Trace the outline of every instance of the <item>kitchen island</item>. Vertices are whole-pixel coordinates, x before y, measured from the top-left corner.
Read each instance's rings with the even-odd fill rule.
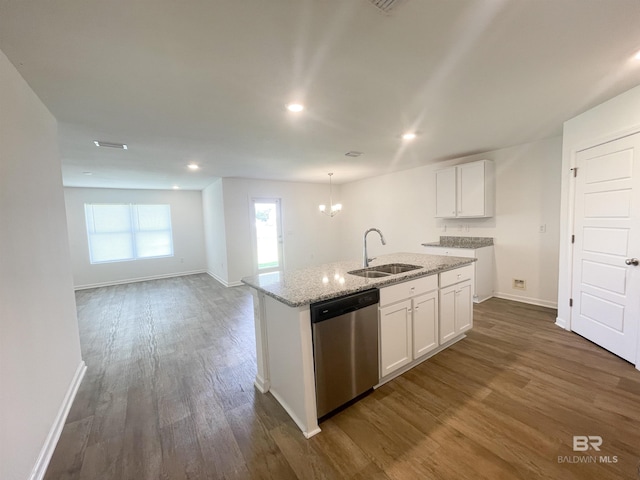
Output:
[[[448,256],[402,253],[379,256],[371,265],[408,264],[419,267],[410,271],[376,278],[366,278],[347,273],[362,268],[359,261],[337,262],[289,272],[282,271],[243,278],[242,282],[251,287],[254,298],[254,307],[257,363],[256,388],[263,393],[270,391],[289,414],[307,438],[320,432],[317,419],[313,346],[310,312],[310,304],[376,288],[389,294],[380,298],[387,298],[389,303],[395,305],[411,304],[410,298],[398,297],[398,284],[403,284],[430,276],[429,283],[435,290],[435,311],[437,316],[438,287],[454,285],[458,282],[471,285],[473,281],[473,269],[468,266],[476,259]],[[381,366],[381,384],[429,357],[422,354],[410,356],[401,363],[395,362],[393,369],[388,365]],[[451,330],[442,340],[429,350],[432,355],[464,337],[463,330],[455,328],[452,316]],[[413,310],[409,306],[406,310],[407,315]],[[450,309],[452,313],[456,305],[452,303]]]

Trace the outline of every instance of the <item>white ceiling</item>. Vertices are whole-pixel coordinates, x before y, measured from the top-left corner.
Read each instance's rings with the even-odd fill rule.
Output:
[[[563,121],[640,83],[640,61],[631,60],[640,46],[640,0],[405,0],[386,16],[365,0],[0,0],[0,47],[58,120],[64,183],[69,186],[202,189],[216,176],[327,182],[327,172],[334,172],[334,182],[341,183],[449,158],[527,142],[561,133]],[[93,140],[128,143],[128,151],[96,148]],[[292,100],[302,101],[307,109],[296,116],[283,107]],[[420,133],[416,141],[403,142],[399,135],[412,128]],[[365,152],[359,159],[343,156],[349,149]],[[202,165],[198,172],[187,171],[189,161]]]

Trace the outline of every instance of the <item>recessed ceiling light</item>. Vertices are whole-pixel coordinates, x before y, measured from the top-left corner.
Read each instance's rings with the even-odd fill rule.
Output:
[[[407,140],[412,140],[416,138],[417,134],[412,132],[408,132],[402,135],[402,139]]]
[[[111,142],[98,141],[94,141],[94,144],[98,147],[104,147],[122,149],[127,150],[128,148],[126,144],[117,143]]]
[[[192,163],[191,163],[187,165],[189,169],[194,170],[198,170],[200,168],[199,165]]]
[[[172,188],[175,190],[179,189],[180,187],[176,185],[175,184]]]
[[[640,51],[638,51],[634,56],[634,57],[636,60],[640,60]]]
[[[291,103],[286,106],[287,109],[292,112],[300,112],[304,110],[304,106],[301,104],[295,103]]]

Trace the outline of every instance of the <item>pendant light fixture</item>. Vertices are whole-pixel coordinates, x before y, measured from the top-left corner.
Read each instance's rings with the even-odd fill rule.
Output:
[[[329,199],[329,210],[327,210],[327,206],[324,204],[319,205],[319,211],[326,215],[332,217],[338,214],[342,209],[342,204],[338,203],[333,205],[332,196],[332,182],[331,180],[333,173],[328,173],[329,177],[330,194]]]

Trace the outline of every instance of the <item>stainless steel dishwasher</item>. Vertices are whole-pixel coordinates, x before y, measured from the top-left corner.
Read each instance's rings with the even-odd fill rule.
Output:
[[[372,389],[379,382],[378,351],[378,314],[379,290],[374,289],[310,305],[314,351],[317,415],[321,420],[338,408]]]

